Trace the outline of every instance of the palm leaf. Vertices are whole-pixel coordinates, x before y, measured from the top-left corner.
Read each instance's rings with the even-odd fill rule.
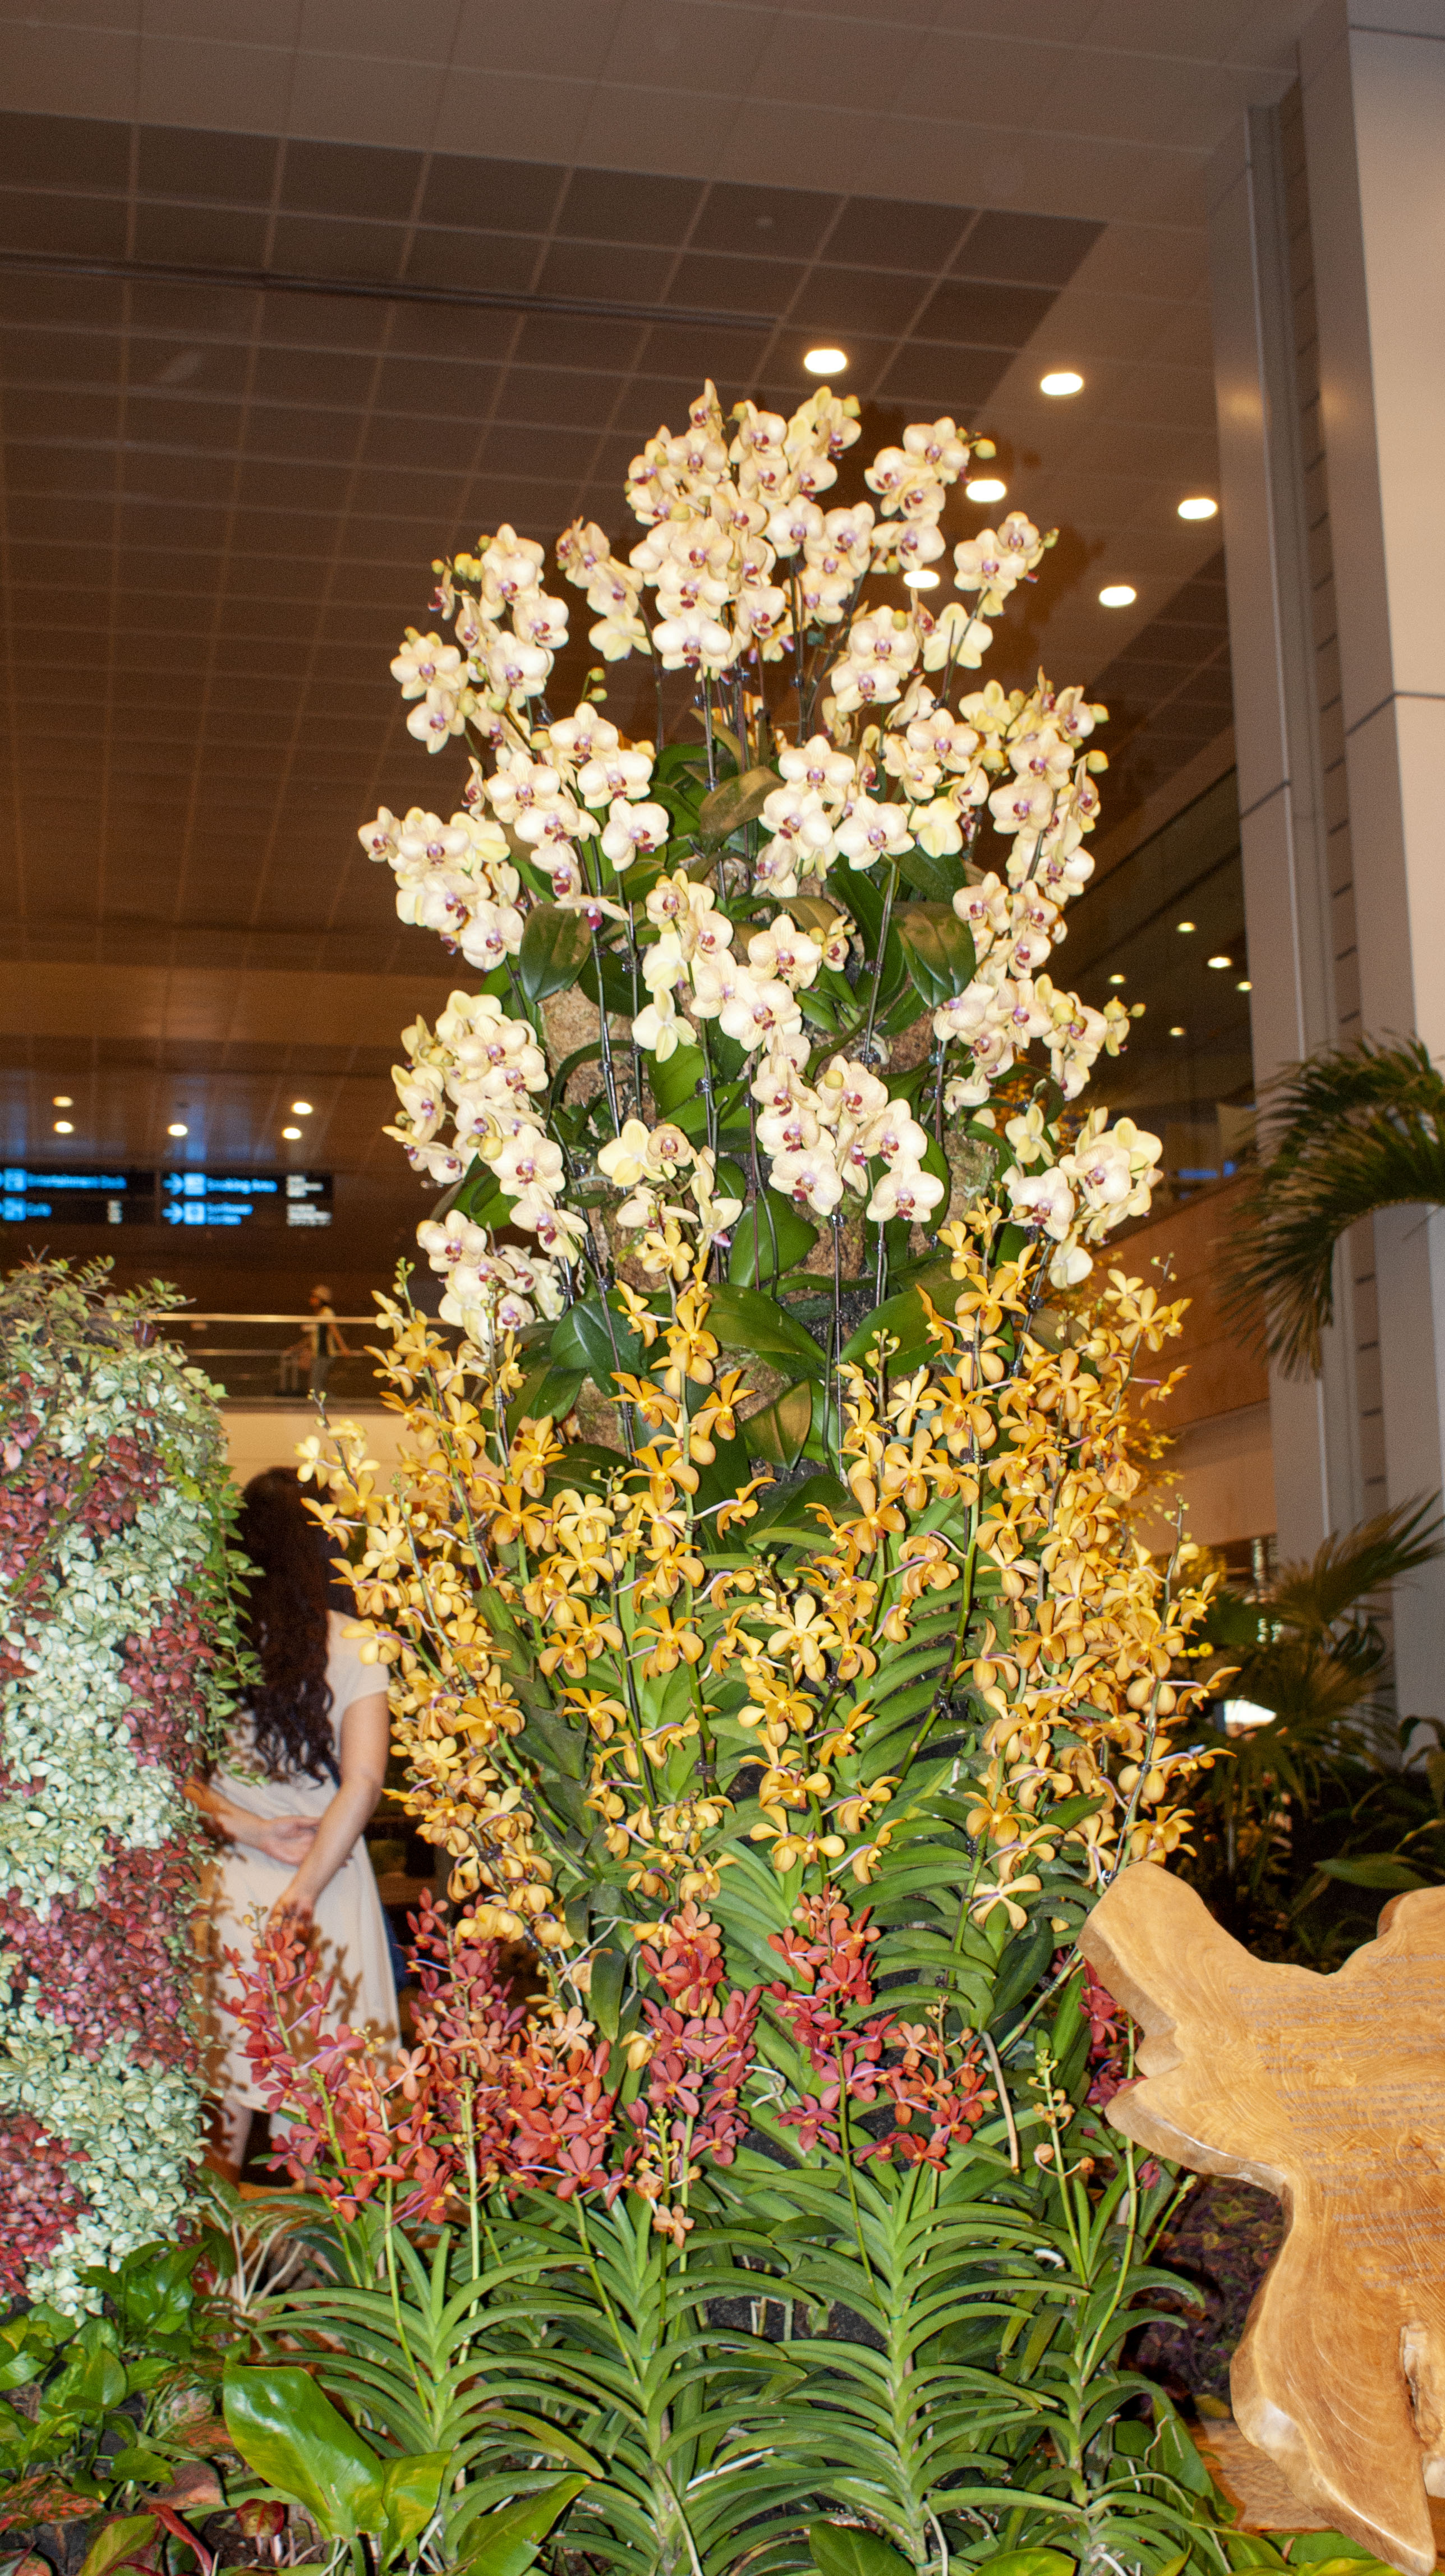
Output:
[[[1386,1206],[1445,1203],[1445,1083],[1419,1040],[1382,1047],[1366,1039],[1354,1048],[1325,1051],[1291,1068],[1265,1091],[1264,1104],[1274,1148],[1241,1208],[1225,1265],[1224,1305],[1231,1318],[1259,1337],[1271,1355],[1292,1375],[1319,1371],[1321,1335],[1332,1321],[1334,1248],[1352,1225]]]
[[[1355,1605],[1409,1572],[1439,1558],[1445,1548],[1445,1521],[1432,1498],[1403,1503],[1324,1543],[1310,1562],[1284,1566],[1270,1592],[1269,1616],[1311,1637],[1322,1637]]]

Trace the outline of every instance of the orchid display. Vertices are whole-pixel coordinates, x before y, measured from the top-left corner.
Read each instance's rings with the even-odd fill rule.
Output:
[[[1074,1936],[1097,1891],[1130,1859],[1163,1862],[1187,1840],[1189,1787],[1208,1760],[1186,1653],[1209,1591],[1144,1553],[1129,1519],[1183,1307],[1119,1266],[1092,1281],[1098,1247],[1149,1204],[1159,1140],[1083,1103],[1090,1065],[1128,1031],[1052,979],[1067,906],[1088,881],[1102,713],[1078,692],[975,685],[993,619],[1048,545],[1021,513],[953,547],[957,594],[934,613],[908,578],[943,562],[947,494],[984,443],[949,420],[912,426],[856,474],[857,406],[820,391],[786,420],[705,389],[682,432],[659,431],[628,476],[640,538],[622,559],[595,525],[563,534],[554,597],[542,547],[506,526],[439,568],[443,632],[409,632],[394,665],[417,743],[471,764],[453,814],[382,812],[361,837],[396,873],[402,918],[434,927],[474,970],[437,1020],[408,1030],[393,1132],[439,1196],[418,1237],[443,1290],[435,1322],[400,1288],[381,1302],[383,1378],[406,1433],[389,1480],[345,1423],[303,1444],[320,1522],[349,1561],[365,1655],[386,1671],[412,1823],[446,1858],[450,1898],[413,1925],[418,2001],[402,2055],[330,2023],[325,1983],[294,1933],[261,1943],[245,2006],[249,2050],[325,2276],[275,2302],[274,2332],[396,2457],[444,2461],[429,2564],[488,2568],[486,2520],[525,2487],[557,2566],[708,2576],[1008,2569],[1226,2567],[1192,2446],[1122,2359],[1174,2181],[1115,2141],[1089,2107],[1091,2023]],[[550,704],[575,589],[599,662],[566,714]],[[650,679],[656,731],[638,740],[608,710],[630,660]]]
[[[380,812],[360,838],[396,874],[401,918],[436,929],[479,975],[480,987],[407,1031],[394,1135],[448,1199],[420,1239],[446,1286],[442,1311],[477,1343],[551,1321],[542,1410],[563,1414],[586,1374],[610,1397],[619,1291],[702,1265],[727,1289],[714,1320],[744,1349],[766,1285],[836,1361],[858,1289],[900,1289],[927,1264],[958,1187],[945,1142],[961,1113],[1009,1216],[1048,1239],[1050,1285],[1076,1287],[1109,1230],[1148,1208],[1160,1141],[1103,1113],[1062,1126],[1044,1107],[1076,1100],[1100,1051],[1118,1052],[1129,1022],[1120,1002],[1096,1011],[1050,977],[1067,906],[1089,881],[1103,710],[1076,689],[972,687],[996,615],[1052,544],[1019,511],[952,550],[959,596],[934,615],[915,588],[897,605],[864,595],[943,559],[943,506],[970,458],[993,450],[948,419],[910,426],[861,476],[872,498],[824,507],[859,432],[856,402],[818,391],[788,421],[743,401],[727,423],[709,383],[680,435],[662,429],[631,466],[627,501],[646,533],[621,562],[598,526],[577,523],[557,542],[557,567],[596,617],[587,638],[604,657],[569,715],[553,715],[546,693],[569,630],[569,602],[546,592],[544,549],[508,527],[441,566],[437,604],[458,641],[410,629],[392,668],[411,707],[407,728],[434,753],[463,737],[472,759],[461,810]],[[660,739],[627,740],[607,715],[606,665],[635,655],[654,664]],[[559,1057],[546,1004],[576,984],[596,1005],[595,1040]],[[819,1458],[837,1450],[824,1386],[800,1445]],[[679,739],[661,744],[665,673],[685,675]]]

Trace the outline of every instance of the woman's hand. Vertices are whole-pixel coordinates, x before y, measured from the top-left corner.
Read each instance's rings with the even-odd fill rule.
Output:
[[[269,1929],[278,1930],[290,1925],[303,1930],[310,1925],[313,1912],[313,1898],[293,1882],[281,1894],[273,1905],[267,1918]]]
[[[238,1838],[258,1848],[278,1864],[294,1870],[304,1861],[315,1838],[316,1820],[297,1814],[267,1818],[255,1817]]]

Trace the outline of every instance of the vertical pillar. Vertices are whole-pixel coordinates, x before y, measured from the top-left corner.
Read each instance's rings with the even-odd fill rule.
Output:
[[[1252,109],[1213,165],[1210,220],[1215,364],[1247,935],[1252,970],[1251,1021],[1256,1080],[1262,1086],[1287,1065],[1340,1037],[1325,790],[1315,666],[1313,574],[1290,256],[1290,209],[1280,112]],[[1360,1517],[1361,1489],[1351,1267],[1342,1254],[1336,1269],[1336,1320],[1326,1338],[1320,1378],[1305,1383],[1271,1371],[1270,1397],[1280,1555],[1286,1560],[1312,1554],[1326,1535]]]
[[[1339,620],[1340,682],[1356,891],[1362,1021],[1371,1034],[1417,1033],[1438,1060],[1445,1056],[1445,534],[1438,427],[1445,410],[1445,0],[1330,0],[1307,28],[1300,51],[1318,318],[1322,425],[1328,459]],[[1392,1504],[1445,1486],[1445,1211],[1401,1206],[1375,1219],[1385,1471]],[[1396,1590],[1395,1669],[1401,1714],[1445,1714],[1445,1566],[1433,1566]]]
[[[1212,221],[1221,446],[1258,1073],[1337,1034],[1418,1035],[1445,1059],[1445,497],[1436,456],[1445,411],[1445,0],[1325,0],[1300,43],[1300,88],[1281,110],[1255,111],[1216,167]],[[1374,1255],[1356,1262],[1363,1332],[1354,1353],[1345,1315],[1316,1388],[1279,1387],[1271,1399],[1284,1547],[1297,1550],[1315,1496],[1319,1529],[1343,1526],[1364,1501],[1402,1503],[1445,1486],[1445,1212],[1398,1207],[1374,1220]],[[1445,1565],[1398,1587],[1393,1610],[1400,1711],[1445,1716]],[[1300,340],[1285,327],[1291,232],[1310,272],[1318,401],[1318,459],[1303,454]],[[1300,121],[1303,243],[1280,151],[1291,113]]]

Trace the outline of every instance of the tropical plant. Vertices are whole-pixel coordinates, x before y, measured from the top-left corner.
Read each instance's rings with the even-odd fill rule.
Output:
[[[0,2178],[7,2218],[0,2242],[0,2296],[38,2298],[65,2312],[95,2304],[93,2273],[153,2240],[185,2210],[199,2138],[198,2048],[189,2008],[193,1825],[182,1783],[231,1707],[237,1663],[225,1536],[233,1497],[214,1390],[160,1331],[179,1294],[159,1284],[125,1295],[107,1291],[108,1266],[33,1262],[0,1283],[0,1988],[7,2023],[0,2063]]]
[[[1228,1302],[1237,1318],[1257,1329],[1261,1315],[1268,1350],[1288,1372],[1299,1376],[1319,1371],[1322,1334],[1334,1319],[1334,1250],[1351,1226],[1380,1210],[1397,1204],[1445,1205],[1445,1080],[1419,1039],[1385,1044],[1367,1037],[1348,1048],[1320,1051],[1282,1074],[1263,1094],[1272,1148],[1239,1208],[1227,1268]]]
[[[1422,1721],[1409,1718],[1397,1729],[1386,1706],[1389,1649],[1372,1605],[1385,1588],[1442,1554],[1442,1521],[1431,1504],[1396,1507],[1323,1544],[1311,1561],[1285,1567],[1267,1592],[1253,1597],[1216,1589],[1189,1649],[1238,1700],[1271,1715],[1236,1732],[1227,1754],[1199,1776],[1194,1789],[1192,1851],[1181,1863],[1216,1915],[1246,1945],[1266,1955],[1337,1955],[1369,1935],[1381,1894],[1427,1882],[1445,1785],[1445,1763],[1434,1757],[1434,1769],[1403,1768],[1393,1749],[1413,1746]]]

